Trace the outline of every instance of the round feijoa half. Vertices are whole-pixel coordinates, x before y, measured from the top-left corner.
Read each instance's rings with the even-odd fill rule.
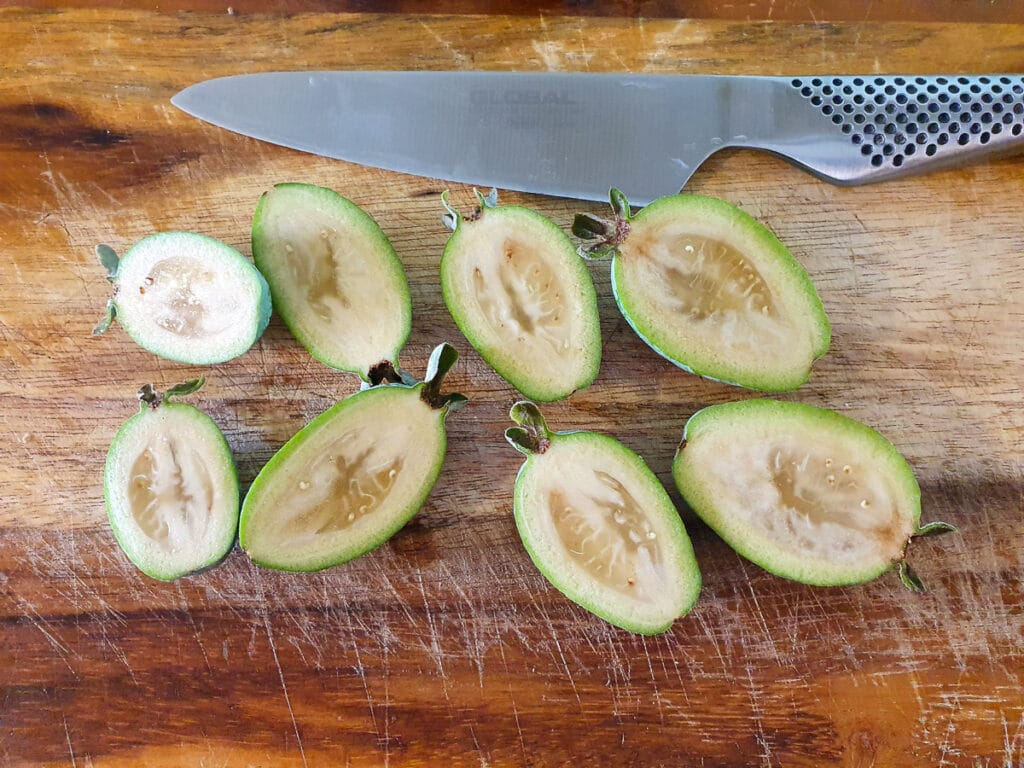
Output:
[[[573,232],[583,239],[596,239],[598,244],[582,249],[591,256],[612,255],[612,288],[621,313],[642,339],[658,353],[681,368],[705,377],[761,391],[788,391],[807,381],[813,361],[827,352],[830,341],[830,326],[820,299],[806,271],[771,231],[747,213],[720,199],[696,195],[671,195],[658,199],[634,215],[620,191],[612,190],[613,220],[607,221],[585,214],[575,217]]]
[[[207,415],[190,405],[170,399],[194,392],[204,381],[200,379],[175,386],[161,396],[148,384],[139,391],[140,410],[118,430],[106,458],[104,489],[109,522],[117,540],[129,559],[144,573],[158,580],[172,580],[218,563],[234,546],[239,514],[239,489],[235,466],[227,442],[218,427]]]
[[[945,522],[920,526],[920,490],[910,466],[891,443],[870,427],[837,413],[803,404],[756,399],[708,407],[690,417],[672,467],[675,482],[690,507],[738,553],[776,575],[811,585],[832,586],[866,583],[898,565],[905,584],[914,589],[923,589],[906,562],[907,545],[913,538],[953,530]]]
[[[114,287],[114,296],[108,301],[106,317],[93,330],[94,336],[105,332],[115,317],[130,337],[141,346],[154,354],[174,361],[195,364],[212,364],[228,361],[246,352],[265,330],[270,317],[271,301],[268,285],[257,269],[236,250],[214,238],[190,232],[163,232],[146,237],[134,245],[120,259],[108,245],[97,246],[97,253]]]
[[[453,347],[441,345],[432,354],[424,383],[381,384],[352,395],[316,418],[289,440],[260,471],[244,500],[240,523],[240,544],[254,562],[264,567],[293,571],[314,571],[345,563],[378,547],[404,526],[423,505],[441,471],[446,449],[445,416],[467,402],[460,394],[441,395],[441,381],[458,357]]]
[[[514,483],[514,516],[523,544],[539,571],[565,596],[617,627],[641,634],[656,634],[667,630],[676,618],[686,615],[697,601],[701,583],[700,573],[686,529],[662,484],[637,454],[613,438],[593,432],[549,432],[537,406],[527,401],[515,404],[509,416],[519,425],[506,430],[507,441],[527,456]]]
[[[377,222],[353,202],[330,189],[306,184],[284,183],[263,194],[256,209],[252,227],[252,249],[255,262],[269,282],[275,309],[292,333],[314,358],[333,368],[357,374],[366,382],[379,383],[371,371],[380,363],[397,365],[399,352],[407,340],[411,326],[411,301],[402,263]]]
[[[479,207],[473,215],[462,217],[448,205],[446,195],[442,198],[450,213],[444,218],[453,231],[443,253],[440,270],[443,298],[457,325],[479,354],[497,373],[527,397],[542,402],[558,401],[589,385],[598,374],[601,355],[601,339],[595,291],[586,265],[577,257],[572,241],[549,219],[523,206],[497,205],[496,191],[487,196],[478,193]]]

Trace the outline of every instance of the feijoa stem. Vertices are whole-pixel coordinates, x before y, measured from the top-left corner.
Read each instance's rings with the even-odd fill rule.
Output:
[[[384,360],[370,367],[367,377],[370,386],[377,386],[381,384],[402,384],[410,386],[417,383],[416,378],[398,366],[387,360]]]
[[[552,433],[548,430],[544,417],[536,404],[530,401],[521,401],[512,406],[509,416],[518,426],[506,429],[505,434],[506,440],[515,448],[526,455],[537,454],[543,454],[550,446]]]
[[[587,213],[577,214],[572,225],[572,233],[580,239],[597,241],[592,244],[581,244],[577,252],[583,257],[589,259],[605,258],[615,254],[630,232],[631,210],[627,199],[620,190],[613,188],[610,191],[610,203],[613,213],[612,219],[606,219]]]
[[[174,398],[186,396],[193,393],[202,387],[205,382],[205,377],[191,380],[174,385],[162,394],[155,389],[152,384],[146,383],[139,389],[137,396],[140,402],[140,411],[147,407],[154,409]]]
[[[926,591],[925,586],[906,560],[906,546],[903,557],[898,564],[898,573],[903,584],[912,591],[922,593]],[[951,524],[940,521],[934,521],[918,528],[908,541],[907,546],[915,539],[920,538],[941,535],[945,533],[957,532],[958,528]]]
[[[478,220],[486,209],[498,207],[498,194],[497,189],[493,188],[485,195],[474,187],[473,192],[478,201],[478,205],[474,212],[467,217],[463,217],[451,204],[449,200],[449,191],[445,189],[440,198],[446,212],[441,218],[448,228],[455,231],[463,220],[472,221]]]
[[[442,343],[433,350],[428,362],[421,398],[432,407],[438,409],[444,409],[448,412],[459,410],[468,403],[468,398],[459,393],[441,394],[441,386],[446,375],[455,364],[458,358],[458,351],[448,343]]]

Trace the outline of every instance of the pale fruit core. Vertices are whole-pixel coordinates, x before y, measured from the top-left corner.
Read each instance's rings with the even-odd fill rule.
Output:
[[[537,388],[558,390],[563,397],[592,375],[594,355],[600,353],[596,340],[596,323],[585,274],[581,276],[578,256],[545,223],[537,224],[534,216],[500,209],[484,212],[478,220],[462,222],[453,240],[458,246],[446,253],[443,265],[446,300],[454,316],[479,351],[505,377]]]
[[[127,497],[130,511],[141,532],[166,552],[176,552],[200,540],[210,523],[214,505],[214,486],[203,455],[186,441],[171,434],[158,432],[151,437],[131,465]]]
[[[295,483],[295,511],[284,530],[286,535],[309,533],[318,534],[343,530],[365,516],[371,515],[384,503],[405,463],[404,455],[383,455],[373,450],[377,437],[367,430],[352,429],[325,446],[325,453],[308,463],[303,474],[304,478]]]
[[[592,476],[581,482],[569,482],[549,490],[547,498],[548,510],[563,546],[589,576],[604,586],[646,602],[653,600],[657,586],[663,579],[661,557],[656,534],[643,510],[625,485],[608,472],[593,471]],[[637,579],[644,579],[643,589],[637,590]]]
[[[572,315],[564,309],[564,289],[558,276],[537,250],[526,243],[505,237],[488,260],[482,259],[473,271],[474,295],[481,315],[486,319],[494,334],[506,343],[544,347],[553,355],[562,354],[569,350],[572,333]]]
[[[424,483],[443,456],[442,413],[420,400],[417,391],[402,391],[398,396],[372,398],[344,411],[300,443],[274,471],[273,477],[261,493],[247,536],[246,548],[259,559],[301,564],[338,550],[338,536],[353,546],[384,529],[422,493]]]
[[[789,334],[789,325],[779,314],[768,285],[753,263],[735,248],[719,240],[671,230],[659,232],[657,237],[627,241],[640,279],[644,281],[646,299],[651,302],[653,311],[669,323],[694,328],[704,334],[712,334],[731,350],[758,348],[765,344],[783,346]]]
[[[870,470],[852,451],[820,441],[811,449],[806,448],[807,441],[781,438],[773,441],[750,442],[738,441],[715,448],[703,447],[709,457],[715,451],[712,471],[722,490],[720,498],[724,501],[732,497],[730,515],[743,520],[781,548],[826,561],[855,564],[867,559],[898,557],[906,540],[896,492],[881,474]]]
[[[642,476],[622,454],[620,445],[609,449],[609,442],[583,433],[583,438],[570,434],[559,436],[538,459],[532,474],[536,514],[529,517],[533,535],[541,537],[553,560],[571,565],[580,584],[612,592],[632,603],[671,613],[679,597],[671,575],[671,550],[665,551],[665,541],[671,542],[670,534],[656,515],[662,511],[667,500],[656,480]]]
[[[288,323],[305,344],[311,344],[328,364],[365,373],[373,366],[395,355],[407,332],[408,314],[404,278],[391,262],[388,247],[372,228],[357,223],[339,228],[337,212],[317,207],[315,201],[309,201],[306,207],[267,204],[263,215],[266,238],[274,245],[261,255],[259,265],[275,291],[275,301],[289,310]]]
[[[820,347],[819,330],[803,291],[805,287],[774,254],[763,251],[767,247],[740,227],[727,226],[711,217],[672,217],[664,214],[636,223],[616,256],[616,293],[635,328],[662,353],[697,372],[730,381],[754,376],[793,378],[809,368]]]
[[[154,322],[165,330],[177,336],[191,338],[213,336],[225,330],[237,319],[239,310],[237,298],[224,289],[223,281],[199,259],[189,256],[172,256],[155,262],[144,277],[137,289],[140,296],[146,297],[148,305],[152,307]]]

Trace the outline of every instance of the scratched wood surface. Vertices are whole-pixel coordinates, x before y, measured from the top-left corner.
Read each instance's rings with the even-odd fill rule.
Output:
[[[231,11],[242,14],[276,12],[363,12],[411,14],[509,14],[519,16],[604,16],[646,18],[670,18],[795,21],[816,23],[955,20],[959,22],[1019,23],[1024,14],[1021,0],[888,0],[884,2],[865,2],[861,0],[744,0],[740,2],[722,2],[718,0],[371,0],[232,0]],[[166,7],[162,0],[24,0],[17,5],[38,8],[128,8],[158,10]],[[174,4],[174,11],[224,12],[229,5],[222,0],[180,0]]]
[[[0,83],[0,754],[4,766],[589,766],[1019,766],[1024,764],[1024,542],[1022,516],[1024,258],[1024,158],[876,186],[838,190],[768,156],[738,151],[714,158],[693,178],[692,190],[726,197],[767,222],[807,265],[835,325],[832,350],[793,399],[834,408],[876,426],[908,456],[923,486],[925,518],[961,525],[961,534],[917,543],[912,557],[930,592],[913,596],[891,574],[866,587],[824,590],[788,583],[742,561],[683,507],[705,579],[696,610],[665,635],[644,639],[612,628],[561,598],[533,569],[513,530],[510,490],[520,460],[500,437],[515,393],[487,369],[459,335],[440,301],[436,269],[445,238],[438,195],[447,186],[461,206],[472,200],[466,187],[348,165],[258,143],[195,121],[167,104],[175,90],[207,77],[276,67],[459,68],[788,73],[1024,71],[1024,25],[914,24],[835,25],[570,19],[293,15],[0,8],[4,55]],[[220,423],[237,457],[244,488],[271,454],[308,419],[357,388],[354,380],[312,361],[275,318],[258,346],[236,361],[202,370],[157,359],[133,345],[120,330],[89,338],[109,291],[91,248],[102,240],[120,250],[153,230],[192,228],[249,251],[247,228],[259,193],[284,179],[331,185],[366,207],[389,235],[409,272],[415,328],[402,362],[418,372],[435,342],[450,339],[464,355],[451,379],[474,402],[451,419],[449,457],[437,489],[417,519],[380,550],[344,567],[313,575],[288,575],[257,569],[237,550],[213,571],[171,584],[154,583],[127,564],[106,527],[100,484],[103,459],[114,430],[135,410],[133,392],[142,381],[162,387],[204,372],[210,383],[193,401]],[[752,394],[682,374],[642,345],[615,312],[604,267],[595,266],[606,351],[600,377],[590,389],[546,410],[554,427],[603,429],[640,451],[665,483],[685,419],[700,407]],[[568,226],[578,202],[507,193]]]

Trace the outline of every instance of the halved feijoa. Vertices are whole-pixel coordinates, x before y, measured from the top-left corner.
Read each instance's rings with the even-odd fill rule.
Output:
[[[549,432],[538,408],[531,402],[521,402],[513,406],[510,417],[519,425],[506,430],[507,441],[527,456],[514,485],[514,517],[525,548],[541,573],[570,599],[614,625],[643,635],[666,631],[675,619],[689,613],[699,596],[701,577],[691,544],[678,513],[658,479],[636,453],[610,437],[591,432]]]
[[[831,411],[802,404],[757,399],[708,407],[690,417],[673,465],[674,480],[690,507],[738,553],[776,575],[808,584],[824,586],[848,585],[870,581],[898,564],[903,582],[913,589],[923,589],[905,561],[908,543],[915,537],[954,530],[944,522],[920,526],[920,490],[910,466],[891,443],[866,425]]]
[[[457,325],[479,354],[496,372],[530,399],[546,402],[562,399],[591,383],[600,370],[601,340],[595,291],[586,265],[577,257],[571,240],[549,219],[523,206],[497,205],[496,191],[485,197],[478,192],[479,208],[472,216],[462,217],[448,205],[446,195],[442,198],[450,213],[444,218],[453,231],[441,259],[441,283],[444,300]]]
[[[116,434],[106,459],[104,490],[109,521],[117,540],[129,559],[143,572],[156,579],[171,580],[215,564],[227,554],[234,544],[239,516],[239,490],[235,466],[227,442],[213,420],[190,405],[170,400],[197,390],[204,381],[200,379],[175,386],[161,396],[148,384],[139,391],[140,412],[128,420]]]
[[[258,204],[252,227],[253,259],[270,284],[275,309],[300,343],[317,359],[333,368],[355,373],[365,381],[377,383],[370,370],[382,363],[396,364],[411,328],[411,302],[402,264],[378,223],[353,202],[329,189],[305,184],[284,183],[263,194]]]
[[[93,336],[105,332],[115,317],[133,340],[148,351],[171,360],[194,364],[213,364],[233,359],[248,350],[262,334],[268,323],[271,309],[270,293],[266,282],[255,267],[233,248],[211,237],[189,232],[164,232],[148,236],[131,247],[120,259],[108,245],[97,246],[97,254],[114,288],[114,295],[108,302],[106,315],[93,331]]]
[[[572,230],[581,238],[598,240],[598,244],[584,249],[589,256],[612,255],[612,289],[622,314],[644,341],[665,358],[687,371],[720,381],[763,391],[793,390],[807,380],[813,361],[828,351],[831,328],[817,292],[803,267],[768,229],[750,215],[720,199],[695,195],[673,195],[660,198],[633,216],[623,194],[612,189],[613,221],[605,221],[589,215],[577,216]]]
[[[382,384],[359,392],[322,413],[288,441],[258,474],[244,500],[240,525],[240,545],[259,566],[292,571],[314,571],[347,562],[379,546],[404,526],[423,505],[441,471],[446,449],[445,416],[466,403],[465,397],[455,394],[441,395],[441,381],[458,357],[455,349],[445,344],[436,348],[429,361],[425,382],[413,384]]]

